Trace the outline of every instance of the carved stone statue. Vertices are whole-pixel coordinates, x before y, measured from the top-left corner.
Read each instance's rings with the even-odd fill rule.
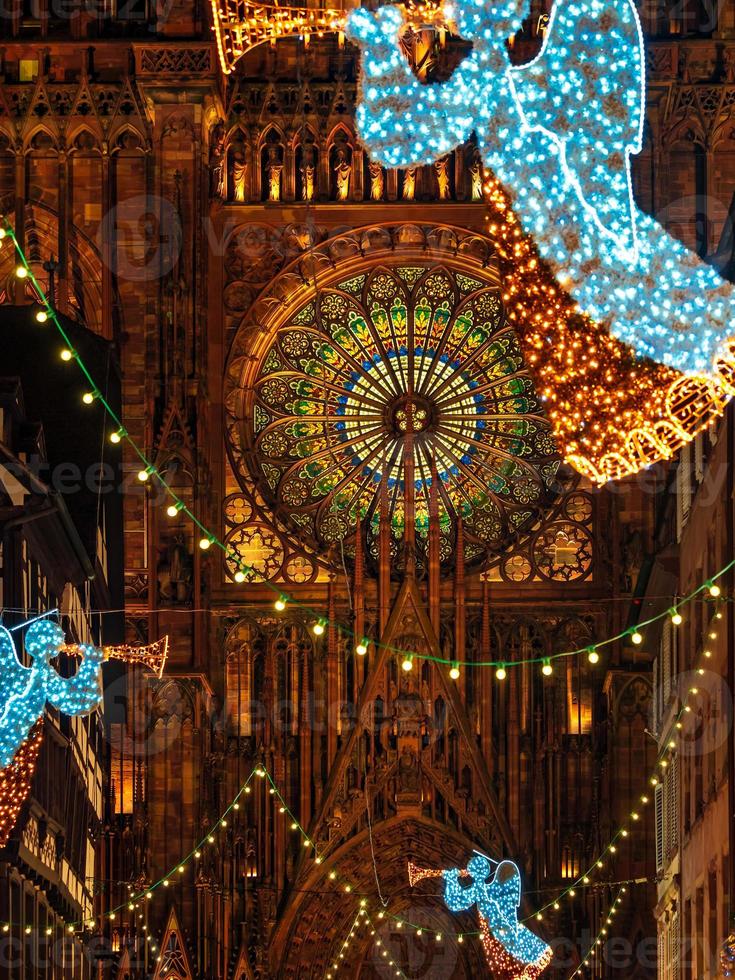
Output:
[[[370,185],[370,198],[374,201],[380,201],[383,199],[384,187],[384,174],[382,166],[379,163],[369,163]]]
[[[415,196],[417,168],[413,167],[404,170],[403,174],[402,197],[405,200],[414,200]]]
[[[313,200],[315,191],[316,171],[316,155],[314,145],[310,140],[302,145],[302,151],[300,171],[301,181],[301,196],[303,201],[308,202]]]
[[[339,147],[336,152],[334,171],[336,179],[336,199],[340,201],[344,201],[348,199],[352,169],[352,165],[348,158],[347,150],[343,147]]]
[[[226,174],[225,163],[226,159],[224,143],[224,126],[220,123],[213,129],[210,150],[210,197],[222,200],[225,195],[225,178]]]
[[[169,602],[182,603],[187,602],[191,598],[192,576],[192,563],[191,556],[186,547],[184,534],[177,534],[169,544],[165,558],[159,565],[158,570],[159,591],[162,599]]]
[[[450,198],[449,160],[445,157],[434,162],[433,166],[435,171],[438,189],[439,200],[444,201]]]
[[[272,202],[280,201],[281,197],[281,180],[283,169],[277,146],[271,145],[268,149],[268,156],[265,168],[268,182],[268,200]]]
[[[723,54],[723,78],[724,82],[731,84],[735,82],[735,48],[725,47]]]
[[[242,203],[246,201],[249,165],[246,152],[244,148],[240,148],[236,152],[233,158],[232,170],[233,196],[234,201]]]
[[[475,149],[469,171],[471,179],[471,201],[478,201],[482,200],[483,194],[482,186],[484,177],[482,163],[479,151]]]

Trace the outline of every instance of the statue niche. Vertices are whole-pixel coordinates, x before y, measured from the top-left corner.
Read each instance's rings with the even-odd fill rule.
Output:
[[[273,203],[280,202],[282,195],[282,178],[284,166],[284,150],[278,135],[274,130],[270,130],[261,149],[261,199]]]
[[[250,175],[249,148],[243,139],[238,139],[230,144],[228,151],[228,196],[229,200],[239,203],[247,201],[250,195],[249,179]]]
[[[305,141],[299,144],[296,150],[296,162],[297,196],[300,201],[308,203],[315,199],[317,191],[318,157],[318,151],[311,133],[307,132]]]
[[[439,201],[445,201],[451,199],[450,157],[446,156],[434,162],[433,167],[435,174],[438,195]]]
[[[368,172],[370,192],[370,201],[382,201],[384,196],[385,180],[385,176],[383,168],[379,163],[368,162]]]
[[[353,165],[352,160],[352,149],[344,133],[339,131],[330,150],[331,198],[338,201],[347,201],[350,195]]]
[[[226,192],[226,162],[225,139],[225,131],[223,123],[218,123],[213,129],[210,136],[209,165],[210,177],[210,197],[214,199],[223,200]]]

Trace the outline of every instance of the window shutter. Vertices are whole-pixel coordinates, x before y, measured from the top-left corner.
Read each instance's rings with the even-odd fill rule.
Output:
[[[677,540],[680,540],[688,519],[691,506],[691,443],[686,443],[680,451],[679,464],[676,475],[677,519]]]
[[[672,646],[671,639],[672,625],[668,616],[664,621],[662,630],[661,647],[663,694],[661,708],[663,710],[669,699],[671,694],[671,650]]]
[[[677,912],[672,918],[670,929],[671,929],[671,949],[670,972],[671,980],[680,980],[681,975],[680,962],[680,927],[679,916]]]
[[[668,771],[669,781],[669,839],[670,853],[673,854],[678,849],[679,843],[679,775],[678,756],[673,756],[670,767]]]
[[[664,837],[664,801],[663,786],[659,783],[655,789],[655,820],[656,842],[656,866],[657,872],[662,871],[664,866],[663,850],[664,846],[663,835]]]

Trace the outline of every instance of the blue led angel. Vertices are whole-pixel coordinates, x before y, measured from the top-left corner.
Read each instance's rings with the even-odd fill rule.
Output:
[[[42,715],[47,703],[68,715],[83,715],[93,710],[98,704],[102,695],[101,666],[105,655],[103,650],[90,646],[81,646],[74,649],[83,657],[74,676],[67,679],[60,676],[50,662],[64,646],[64,633],[59,625],[48,620],[41,620],[30,625],[26,633],[25,646],[32,663],[28,668],[18,661],[11,635],[5,628],[0,627],[0,769],[8,765],[33,726]]]
[[[477,851],[470,859],[465,870],[457,868],[441,871],[420,868],[410,862],[408,868],[411,887],[423,878],[442,876],[444,883],[444,899],[447,906],[453,913],[477,907],[481,938],[487,961],[493,975],[501,980],[535,980],[552,961],[552,949],[518,920],[518,909],[521,899],[521,881],[519,869],[514,862],[507,860],[497,863]]]
[[[735,289],[636,206],[632,193],[630,157],[641,151],[644,113],[644,48],[639,20],[632,0],[577,0],[554,4],[541,52],[530,64],[511,66],[505,41],[519,30],[527,0],[469,0],[444,7],[444,19],[474,46],[447,82],[424,85],[415,77],[397,41],[404,24],[400,7],[386,6],[375,12],[359,9],[350,13],[346,32],[363,49],[357,118],[359,132],[372,157],[388,167],[408,167],[438,159],[475,133],[484,162],[495,173],[511,196],[513,207],[559,281],[585,311],[638,353],[688,373],[717,374],[714,366],[735,321]]]

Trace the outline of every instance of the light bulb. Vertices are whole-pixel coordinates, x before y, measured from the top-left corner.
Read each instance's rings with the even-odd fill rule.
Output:
[[[318,621],[314,623],[312,629],[315,635],[319,636],[323,635],[325,631],[325,627],[323,621]]]
[[[172,518],[176,517],[178,510],[177,506],[174,504],[172,504],[167,507],[166,512],[169,517]]]
[[[594,647],[590,647],[588,651],[588,662],[593,665],[599,663],[599,655],[597,651]]]
[[[41,323],[45,323],[48,319],[48,313],[43,309],[38,309],[35,315],[37,322]]]
[[[672,609],[671,614],[671,621],[673,625],[678,626],[682,624],[683,618],[677,609]]]
[[[234,574],[234,581],[240,584],[245,581],[246,577],[245,573],[240,569]]]
[[[631,634],[631,640],[635,645],[639,645],[643,642],[643,637],[641,633],[636,630]]]
[[[497,668],[495,678],[501,681],[506,678],[507,674],[505,667],[502,665]]]
[[[150,470],[148,469],[138,471],[137,477],[140,482],[147,482],[150,476]]]
[[[546,676],[550,676],[553,672],[553,668],[551,663],[549,660],[545,660],[542,667],[542,673]]]
[[[60,355],[61,359],[66,362],[70,361],[72,359],[73,355],[72,351],[66,348],[61,350]]]
[[[367,638],[363,638],[356,646],[356,653],[360,656],[365,656],[368,651],[368,642]]]
[[[408,672],[412,671],[413,665],[413,657],[407,656],[403,661],[401,666],[402,666],[403,671]]]
[[[24,279],[28,277],[28,271],[26,267],[22,265],[16,267],[15,273],[16,277],[20,279]]]
[[[460,676],[460,670],[458,664],[454,663],[451,668],[449,672],[450,677],[454,680],[458,680]]]
[[[202,537],[199,542],[199,546],[201,550],[205,551],[209,549],[213,543],[213,539],[210,537]]]
[[[117,430],[112,432],[111,432],[109,437],[111,443],[115,444],[119,444],[121,441],[121,433]]]
[[[82,398],[83,403],[89,405],[93,403],[95,399],[94,393],[90,392],[85,392]]]
[[[709,594],[714,598],[720,597],[721,592],[720,586],[715,583],[709,583]]]
[[[279,598],[275,601],[274,606],[277,612],[281,612],[285,610],[286,606],[286,601],[283,596],[279,596]]]

